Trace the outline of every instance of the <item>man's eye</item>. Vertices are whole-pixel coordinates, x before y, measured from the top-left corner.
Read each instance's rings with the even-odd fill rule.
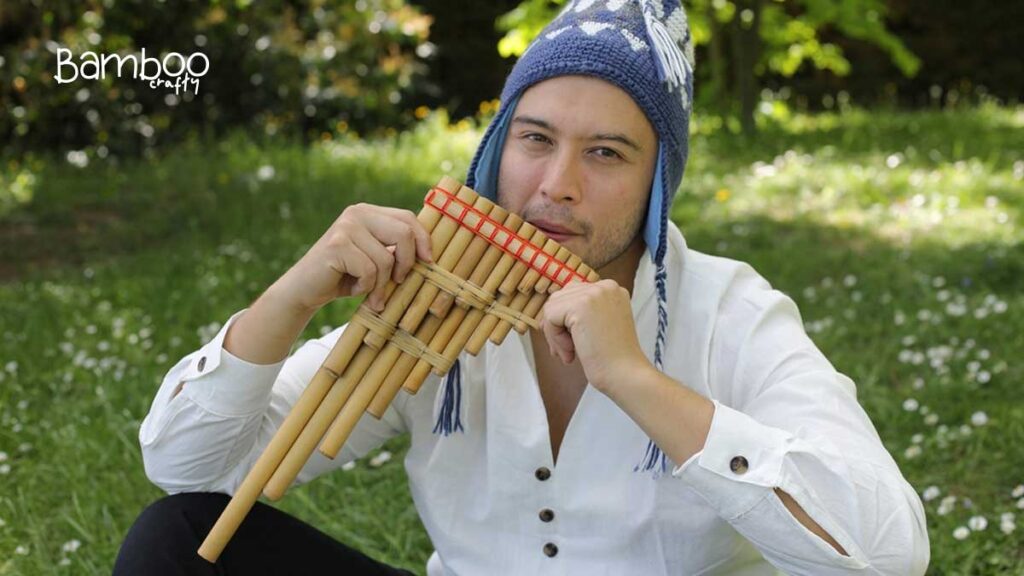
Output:
[[[619,153],[612,149],[608,148],[599,148],[594,151],[599,156],[606,159],[621,159],[622,157]]]
[[[551,141],[545,136],[541,134],[535,133],[528,133],[524,135],[524,138],[533,142],[547,143]]]

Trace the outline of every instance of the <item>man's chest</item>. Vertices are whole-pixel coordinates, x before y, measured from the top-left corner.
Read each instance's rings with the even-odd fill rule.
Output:
[[[539,391],[544,404],[548,423],[552,454],[556,462],[560,446],[570,422],[579,405],[582,396],[588,384],[584,371],[578,362],[566,366],[558,359],[550,355],[542,346],[534,345],[534,357]]]

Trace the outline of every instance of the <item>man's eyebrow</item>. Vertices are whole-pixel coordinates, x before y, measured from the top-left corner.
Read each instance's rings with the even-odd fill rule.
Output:
[[[591,140],[609,140],[619,142],[630,147],[639,152],[643,149],[635,142],[633,140],[622,134],[612,133],[602,133],[600,134],[596,134],[591,137]]]
[[[515,123],[522,123],[534,125],[556,133],[558,131],[547,121],[539,118],[523,115],[516,115],[511,122]]]
[[[589,140],[608,140],[618,142],[632,148],[637,151],[642,151],[641,146],[632,139],[621,133],[599,133],[591,135]],[[558,131],[552,124],[545,120],[540,118],[524,115],[517,115],[512,119],[512,123],[518,123],[534,125],[552,132],[557,133]]]

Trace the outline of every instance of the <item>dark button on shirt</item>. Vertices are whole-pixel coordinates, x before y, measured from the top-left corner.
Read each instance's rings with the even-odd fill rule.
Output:
[[[541,467],[536,470],[535,475],[538,480],[543,481],[548,479],[551,474],[550,470],[546,467]]]
[[[550,509],[544,508],[539,513],[539,517],[541,521],[545,522],[549,522],[553,520],[554,516],[554,512]]]
[[[734,456],[730,462],[730,468],[732,472],[738,475],[744,474],[748,469],[748,462],[746,458],[742,456]]]
[[[204,356],[202,357],[201,357],[197,365],[197,369],[201,372],[204,368],[206,363],[206,357]]]
[[[544,545],[543,550],[544,554],[549,557],[554,557],[558,552],[558,547],[553,543],[549,542]]]

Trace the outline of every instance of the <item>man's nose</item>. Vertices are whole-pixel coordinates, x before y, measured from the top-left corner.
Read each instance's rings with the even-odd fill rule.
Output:
[[[582,196],[582,181],[583,175],[579,157],[576,153],[567,149],[560,151],[553,157],[553,161],[547,164],[545,176],[541,183],[540,192],[554,204],[578,202]]]

